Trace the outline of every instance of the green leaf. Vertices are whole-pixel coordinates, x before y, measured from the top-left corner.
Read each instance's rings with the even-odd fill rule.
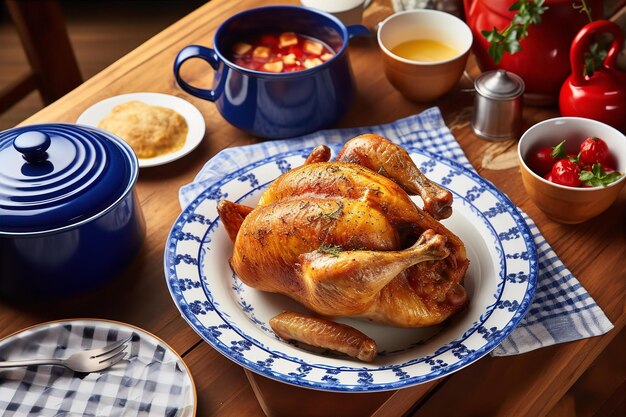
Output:
[[[519,42],[517,40],[513,40],[511,41],[506,43],[504,49],[508,52],[512,54],[516,53],[522,49]]]
[[[599,163],[594,163],[592,166],[592,172],[595,176],[600,177],[606,174],[602,167]]]
[[[584,185],[595,187],[604,185],[600,179],[594,177],[591,179],[583,182]]]
[[[519,13],[513,17],[512,23],[515,25],[526,25],[530,22],[531,16],[527,14],[523,14]]]
[[[608,185],[609,184],[616,181],[624,175],[618,172],[612,172],[608,174],[603,178],[604,183]]]
[[[590,49],[584,53],[584,61],[583,76],[592,76],[595,72],[597,70],[601,68],[608,52],[602,48],[596,41],[590,47]]]
[[[535,25],[539,25],[542,21],[542,19],[540,15],[538,14],[534,16],[529,20],[529,23]]]
[[[541,15],[542,14],[550,8],[548,6],[544,6],[545,1],[543,0],[537,0],[534,2],[537,13]]]
[[[558,145],[554,146],[552,151],[551,156],[554,159],[560,159],[566,157],[566,153],[564,149],[565,139],[558,144]]]
[[[584,59],[583,76],[586,76],[590,77],[593,75],[594,71],[594,64],[592,59],[590,58],[586,58]]]
[[[624,174],[614,171],[607,174],[599,163],[594,163],[592,167],[591,171],[581,171],[579,174],[579,179],[584,185],[597,187],[598,186],[606,186],[616,181],[621,178]]]
[[[484,37],[485,37],[487,41],[492,42],[498,42],[504,39],[504,36],[499,33],[497,28],[494,27],[492,31],[488,31],[486,30],[481,32]]]
[[[528,33],[528,27],[532,24],[537,24],[541,22],[541,15],[549,8],[544,5],[544,0],[518,0],[509,7],[509,10],[516,12],[512,19],[511,23],[504,29],[500,31],[495,27],[490,31],[485,30],[480,33],[491,43],[488,52],[491,57],[496,64],[500,63],[505,52],[513,54],[521,50],[520,41],[526,37]]]
[[[518,26],[513,26],[515,27],[512,27],[508,34],[506,36],[505,40],[508,41],[517,41],[519,38],[520,33],[522,30],[522,28]]]
[[[519,40],[523,39],[528,36],[528,32],[526,28],[524,27],[520,27],[519,32],[518,40],[519,38]]]
[[[504,53],[504,45],[501,43],[492,43],[489,48],[488,51],[489,54],[492,58],[495,64],[499,64],[503,57]]]
[[[593,173],[589,171],[583,171],[579,173],[579,180],[583,182],[592,180],[595,177]]]
[[[529,4],[528,13],[529,17],[528,22],[531,24],[537,24],[541,23],[541,16],[549,7],[543,7],[543,1],[536,1]]]

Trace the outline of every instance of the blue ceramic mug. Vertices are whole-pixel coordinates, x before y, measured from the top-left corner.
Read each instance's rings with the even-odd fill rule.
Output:
[[[179,86],[190,94],[216,103],[218,110],[229,123],[251,134],[266,138],[281,138],[297,136],[328,127],[346,112],[354,94],[354,81],[347,54],[348,40],[355,36],[369,35],[368,29],[361,25],[346,26],[334,16],[309,8],[294,6],[269,6],[247,10],[231,17],[219,26],[214,36],[214,49],[197,45],[189,45],[180,51],[174,62],[174,73]],[[247,69],[232,62],[228,57],[235,43],[252,35],[277,32],[293,32],[320,40],[334,50],[336,56],[320,65],[300,71],[284,73],[270,73]],[[181,78],[180,69],[183,63],[192,58],[199,58],[209,63],[215,72],[212,90],[192,86]]]

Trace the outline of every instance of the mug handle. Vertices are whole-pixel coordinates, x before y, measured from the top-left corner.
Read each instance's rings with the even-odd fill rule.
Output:
[[[348,40],[358,36],[367,36],[371,35],[371,33],[369,29],[363,25],[358,24],[356,25],[347,26],[346,28],[348,33]]]
[[[194,58],[199,58],[209,63],[214,70],[218,69],[220,61],[219,58],[213,49],[198,45],[189,45],[182,49],[178,54],[174,62],[174,74],[177,82],[182,89],[188,93],[200,98],[214,102],[217,98],[217,94],[214,90],[197,88],[192,86],[183,80],[180,74],[180,69],[183,63],[189,59]]]
[[[606,20],[599,20],[590,23],[585,26],[579,31],[574,40],[570,52],[570,61],[572,72],[572,85],[577,86],[582,86],[587,82],[586,78],[583,74],[584,64],[584,55],[589,49],[592,39],[592,35],[598,33],[609,33],[614,37],[610,48],[603,62],[604,67],[610,69],[615,69],[617,56],[623,42],[623,36],[620,28],[616,23]]]

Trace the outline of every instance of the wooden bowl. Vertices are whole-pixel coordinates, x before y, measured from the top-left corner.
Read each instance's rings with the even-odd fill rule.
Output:
[[[623,174],[626,170],[626,136],[615,129],[605,124],[594,120],[574,117],[561,117],[543,121],[533,126],[523,134],[518,144],[518,159],[524,187],[532,200],[548,217],[560,223],[571,224],[576,224],[584,222],[600,214],[613,204],[621,190],[626,183],[626,176],[622,176],[619,180],[604,187],[579,188],[560,185],[549,181],[538,175],[529,168],[525,161],[527,155],[534,149],[538,147],[552,147],[565,139],[567,148],[576,150],[583,140],[591,135],[604,140],[616,161],[615,169]]]

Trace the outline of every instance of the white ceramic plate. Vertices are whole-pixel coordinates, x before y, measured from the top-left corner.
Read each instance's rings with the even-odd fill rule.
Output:
[[[74,372],[59,366],[39,366],[0,369],[0,415],[51,417],[97,416],[122,417],[140,416],[145,417],[193,417],[196,410],[196,391],[188,369],[178,354],[161,340],[139,328],[114,321],[86,319],[75,319],[45,323],[24,330],[0,340],[0,361],[9,360],[47,358],[64,358],[79,350],[101,347],[119,340],[131,337],[125,358],[117,364],[103,371],[86,374]]]
[[[248,166],[217,181],[188,206],[176,221],[169,236],[165,253],[165,270],[170,292],[181,313],[195,331],[220,352],[241,365],[264,376],[299,386],[323,390],[357,392],[399,389],[445,376],[475,361],[495,348],[514,328],[528,308],[536,286],[537,262],[534,243],[525,222],[510,200],[489,183],[474,173],[453,162],[439,156],[408,148],[414,161],[428,177],[451,190],[454,194],[453,215],[443,223],[465,242],[470,262],[465,284],[470,297],[470,307],[442,325],[424,329],[401,329],[350,319],[342,320],[375,339],[381,351],[374,363],[368,364],[337,355],[316,351],[280,340],[268,325],[269,319],[284,310],[304,311],[303,307],[286,297],[257,291],[243,284],[231,270],[228,261],[232,254],[232,245],[216,213],[216,205],[221,198],[254,206],[266,185],[284,172],[303,163],[310,149],[279,154]]]
[[[140,101],[147,104],[160,106],[172,109],[185,118],[189,129],[187,135],[185,142],[182,148],[174,152],[150,158],[139,158],[139,167],[142,168],[162,165],[177,160],[188,154],[200,144],[205,134],[205,124],[203,116],[197,108],[187,101],[181,98],[170,95],[158,93],[140,92],[142,93],[133,93],[114,96],[96,103],[84,111],[77,120],[77,124],[82,124],[94,127],[98,127],[99,122],[109,114],[115,106],[130,101]]]

